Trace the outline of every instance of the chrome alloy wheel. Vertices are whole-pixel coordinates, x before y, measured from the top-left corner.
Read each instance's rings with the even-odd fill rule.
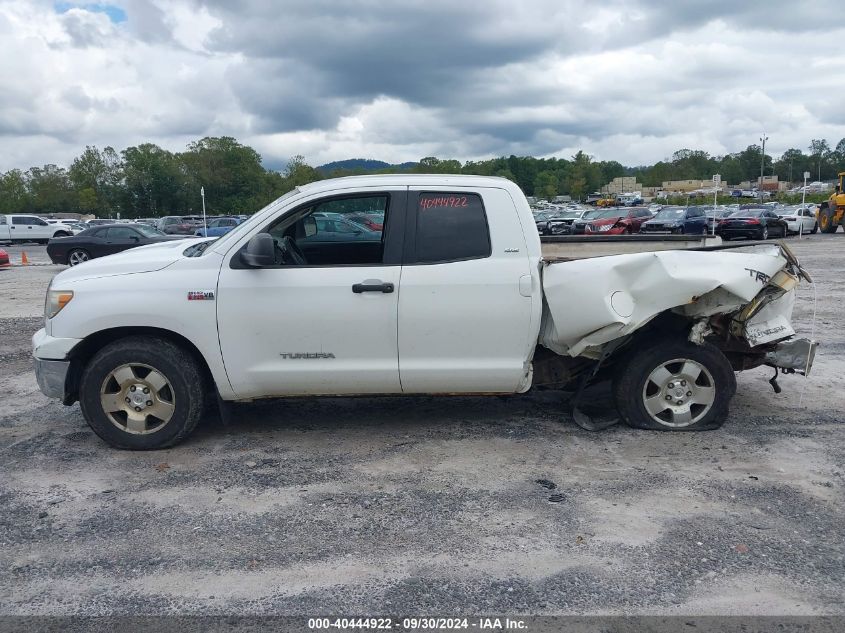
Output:
[[[694,360],[680,358],[663,362],[650,373],[642,392],[643,403],[648,414],[660,425],[678,428],[694,424],[707,414],[714,404],[716,393],[714,380],[710,372],[702,365]]]
[[[100,397],[103,410],[111,422],[121,430],[134,434],[147,434],[157,432],[167,424],[173,416],[175,408],[175,398],[172,386],[164,375],[151,366],[139,363],[120,365],[104,379],[100,392]]]
[[[69,266],[74,266],[89,260],[89,256],[86,251],[79,250],[75,250],[70,253],[68,260]]]

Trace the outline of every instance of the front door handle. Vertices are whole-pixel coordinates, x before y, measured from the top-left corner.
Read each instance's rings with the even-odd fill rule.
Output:
[[[366,280],[365,282],[353,284],[352,289],[353,293],[359,294],[366,292],[379,292],[387,294],[394,292],[394,284],[381,282],[380,280]]]

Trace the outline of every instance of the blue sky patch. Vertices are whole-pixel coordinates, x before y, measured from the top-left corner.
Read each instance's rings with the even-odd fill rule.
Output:
[[[127,20],[127,13],[121,8],[114,5],[103,3],[84,3],[66,2],[55,2],[54,6],[57,13],[64,13],[74,8],[80,8],[87,11],[103,13],[108,16],[113,23],[119,23]]]

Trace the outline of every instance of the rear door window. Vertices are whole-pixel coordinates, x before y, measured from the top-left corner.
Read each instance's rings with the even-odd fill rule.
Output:
[[[111,240],[126,240],[134,238],[139,238],[139,236],[133,229],[126,227],[112,227],[107,229],[107,238]]]
[[[415,262],[420,263],[436,263],[489,257],[491,253],[491,244],[488,224],[481,196],[476,193],[419,193],[416,217],[415,250]]]

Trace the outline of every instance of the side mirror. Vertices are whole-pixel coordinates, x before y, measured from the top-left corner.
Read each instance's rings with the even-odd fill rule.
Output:
[[[272,237],[269,233],[259,233],[251,238],[241,256],[243,263],[249,267],[254,268],[259,268],[275,264],[275,244]]]
[[[315,218],[311,216],[309,216],[303,219],[303,228],[305,237],[310,237],[316,234],[318,230],[317,224]]]

